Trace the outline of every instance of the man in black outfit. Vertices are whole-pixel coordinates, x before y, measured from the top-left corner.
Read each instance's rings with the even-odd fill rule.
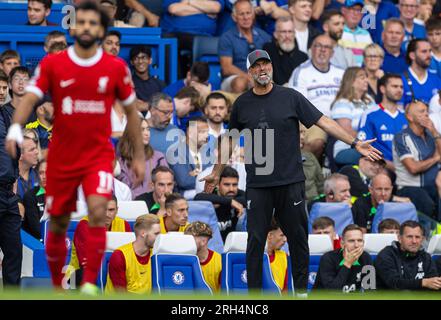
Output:
[[[274,84],[283,85],[288,82],[293,70],[302,63],[306,61],[308,58],[307,54],[299,50],[296,42],[295,35],[294,23],[291,17],[283,17],[276,20],[275,29],[272,42],[266,43],[262,48],[267,51],[272,61],[274,72]]]
[[[39,180],[39,185],[33,188],[26,192],[24,196],[22,201],[25,211],[24,218],[22,224],[22,229],[31,235],[38,240],[42,239],[40,227],[40,220],[44,213],[45,203],[46,170],[48,165],[44,159],[38,163],[36,167],[36,171],[38,172]]]
[[[12,114],[15,108],[10,108],[3,106],[0,109],[0,247],[4,255],[2,263],[3,286],[17,286],[20,284],[22,257],[22,245],[20,233],[21,223],[21,217],[19,211],[18,204],[19,198],[17,194],[13,192],[13,186],[19,176],[18,161],[11,158],[7,153],[5,147],[5,139],[11,122]],[[19,147],[16,152],[20,152]],[[19,154],[16,159],[20,158]]]
[[[238,219],[243,214],[246,203],[245,191],[238,189],[239,176],[238,172],[233,168],[228,166],[225,167],[220,176],[219,185],[217,189],[216,189],[210,194],[204,192],[196,194],[193,200],[203,200],[212,202],[215,208],[221,235],[224,241],[230,231],[235,231]]]
[[[369,254],[364,251],[364,242],[362,229],[355,224],[351,224],[344,229],[341,242],[342,248],[325,253],[321,258],[316,280],[314,288],[321,289],[338,290],[346,293],[358,291],[362,288],[362,268],[367,265],[372,265],[372,260]]]
[[[283,232],[287,237],[290,253],[295,290],[299,297],[305,297],[306,293],[309,258],[307,219],[305,207],[305,178],[302,167],[302,159],[300,147],[299,126],[301,122],[308,128],[315,124],[330,134],[350,145],[362,154],[370,157],[373,161],[381,158],[380,152],[370,145],[373,140],[361,141],[352,137],[334,121],[325,116],[300,93],[292,89],[273,84],[272,79],[273,70],[270,57],[265,50],[255,50],[247,56],[248,73],[253,80],[254,87],[240,96],[234,103],[228,130],[237,129],[251,135],[251,139],[245,139],[245,158],[247,177],[247,228],[248,232],[247,259],[248,289],[253,290],[262,289],[262,268],[264,247],[273,214],[280,224]],[[229,139],[230,143],[227,153],[227,144],[223,144],[218,153],[218,162],[209,176],[205,177],[205,192],[211,193],[216,185],[222,170],[232,153],[232,139]],[[264,154],[267,158],[262,163],[262,158],[248,151],[252,147],[255,151],[260,149],[260,155]],[[236,142],[239,135],[229,131],[229,138],[233,137]],[[247,140],[252,140],[252,146]]]
[[[424,231],[422,226],[417,222],[409,220],[403,223],[400,227],[399,241],[394,241],[391,245],[384,248],[378,255],[374,263],[376,270],[378,289],[407,290],[420,290],[422,289],[441,290],[441,277],[439,277],[435,263],[433,262],[430,254],[425,251],[422,245],[424,240]]]

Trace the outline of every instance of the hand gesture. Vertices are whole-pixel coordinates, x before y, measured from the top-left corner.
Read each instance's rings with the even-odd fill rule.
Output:
[[[343,253],[344,259],[344,264],[347,268],[351,268],[353,264],[357,261],[362,254],[363,252],[363,247],[358,247],[360,248],[356,248],[351,251],[345,248]]]
[[[199,180],[200,182],[205,181],[204,192],[207,193],[213,193],[213,192],[219,181],[219,177],[213,173]]]
[[[359,141],[355,147],[358,152],[362,155],[367,157],[372,161],[374,161],[382,159],[382,153],[371,145],[377,139],[370,139],[372,140]]]
[[[244,211],[243,205],[237,201],[233,199],[231,201],[231,207],[235,209],[237,213],[237,217],[240,217],[243,213],[243,209]]]

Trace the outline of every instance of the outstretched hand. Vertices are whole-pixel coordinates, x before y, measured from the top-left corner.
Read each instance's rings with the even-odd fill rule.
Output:
[[[383,159],[382,154],[382,153],[371,145],[375,140],[376,142],[376,138],[372,139],[363,141],[359,141],[355,147],[358,152],[372,161],[375,161]]]

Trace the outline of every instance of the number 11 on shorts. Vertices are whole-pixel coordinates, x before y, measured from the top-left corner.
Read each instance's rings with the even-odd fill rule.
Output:
[[[113,175],[110,173],[104,171],[100,171],[98,172],[99,178],[99,185],[97,189],[97,193],[103,194],[102,193],[106,194],[111,193],[113,184]]]

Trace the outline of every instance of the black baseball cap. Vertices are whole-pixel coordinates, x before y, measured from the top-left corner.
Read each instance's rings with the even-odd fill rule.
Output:
[[[248,69],[255,64],[258,60],[262,60],[263,59],[271,62],[271,59],[267,51],[258,49],[259,50],[255,50],[248,54],[247,59],[247,69]]]

